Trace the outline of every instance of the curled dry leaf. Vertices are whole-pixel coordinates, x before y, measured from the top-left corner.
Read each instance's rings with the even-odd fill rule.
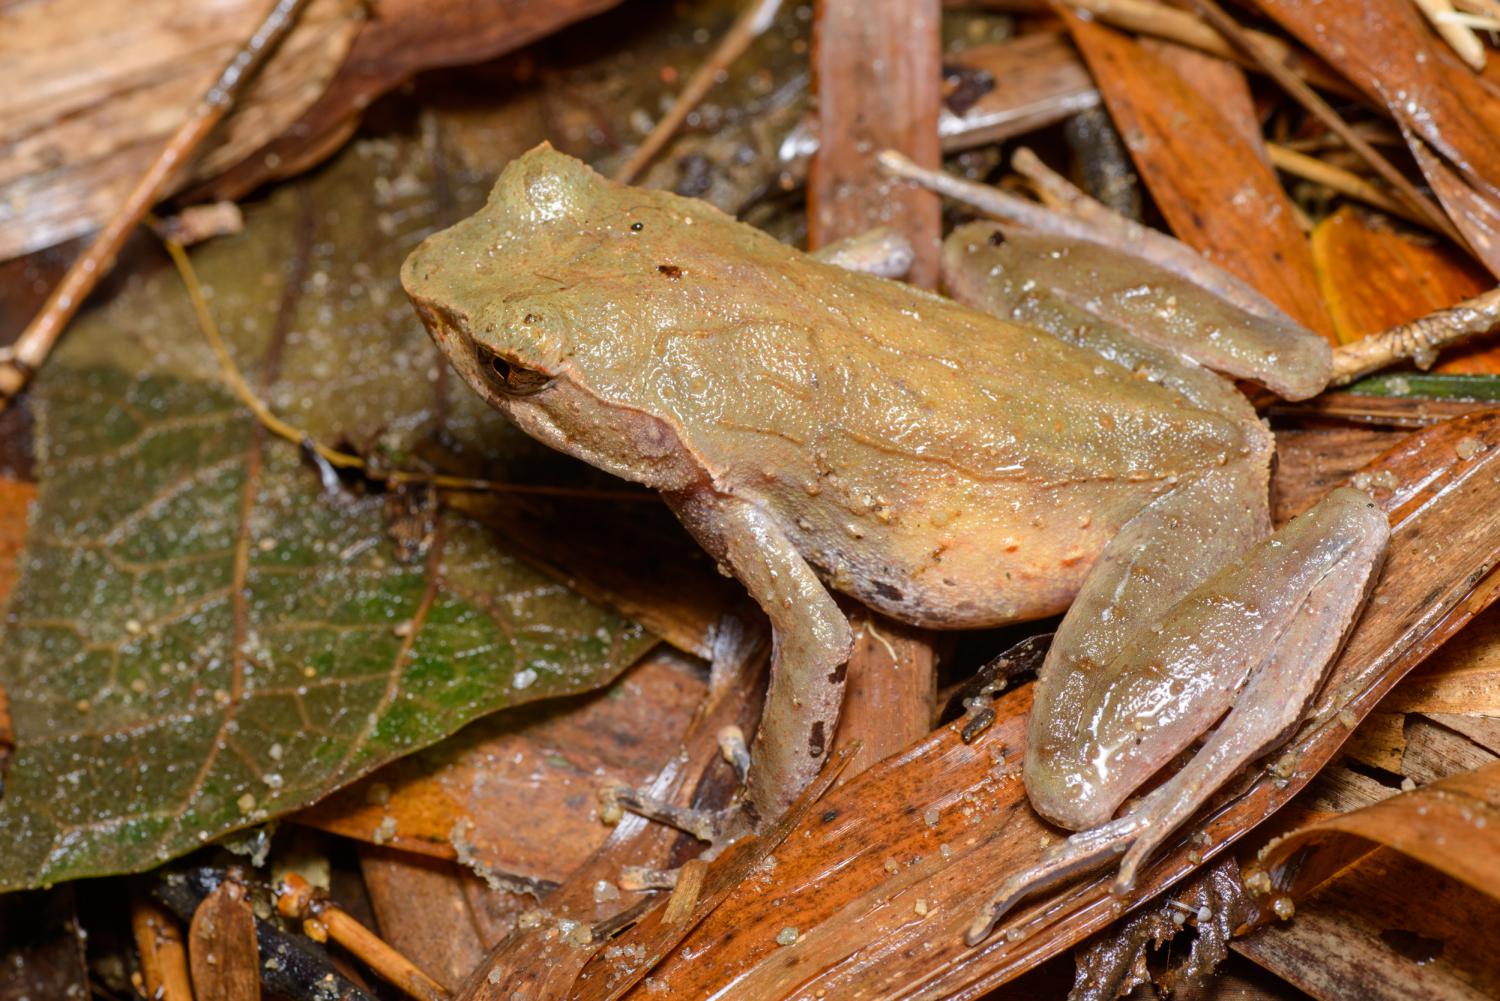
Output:
[[[1500,413],[1458,419],[1416,435],[1369,467],[1373,490],[1392,520],[1393,538],[1384,574],[1303,730],[1268,770],[1253,771],[1227,790],[1215,808],[1180,834],[1124,900],[1110,898],[1107,870],[1024,903],[993,936],[974,948],[964,945],[963,932],[1006,874],[1034,862],[1062,833],[1042,823],[1029,808],[1019,778],[1031,689],[1025,686],[998,699],[995,724],[966,745],[962,721],[949,725],[829,793],[775,852],[776,861],[737,888],[685,938],[630,996],[701,996],[728,982],[747,996],[842,996],[858,988],[868,996],[977,996],[1084,938],[1196,868],[1287,802],[1340,747],[1361,716],[1408,670],[1496,596],[1500,532]],[[790,925],[798,929],[794,943],[778,944],[777,935]],[[612,942],[620,951],[631,949],[635,929]],[[594,982],[585,997],[617,996]]]
[[[1500,762],[1493,762],[1347,813],[1325,817],[1274,840],[1261,852],[1246,882],[1258,892],[1266,927],[1235,943],[1235,949],[1317,996],[1357,996],[1381,1000],[1414,996],[1467,1000],[1494,996],[1500,988],[1500,974],[1493,961],[1492,927],[1500,917],[1500,852],[1495,848],[1500,821]]]
[[[1493,897],[1500,900],[1500,851],[1495,850],[1500,825],[1500,762],[1493,762],[1470,772],[1458,774],[1357,810],[1322,820],[1282,837],[1264,849],[1255,864],[1266,873],[1271,893],[1296,895],[1312,888],[1298,881],[1300,853],[1328,841],[1349,837],[1392,848]],[[1300,871],[1321,871],[1321,867],[1303,866]]]

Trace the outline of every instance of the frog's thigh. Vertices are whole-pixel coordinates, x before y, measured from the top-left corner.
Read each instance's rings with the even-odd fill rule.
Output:
[[[1264,473],[1234,463],[1208,472],[1162,496],[1133,516],[1105,547],[1059,627],[1035,687],[1024,773],[1028,794],[1037,810],[1056,823],[1075,829],[1094,826],[1109,817],[1119,802],[1104,796],[1095,777],[1095,748],[1089,713],[1116,682],[1119,655],[1139,633],[1153,632],[1169,609],[1221,567],[1233,562],[1269,532]]]
[[[846,618],[775,520],[747,501],[700,492],[668,498],[679,516],[706,550],[727,564],[772,621],[774,638],[770,686],[762,719],[755,738],[747,782],[749,801],[764,820],[779,816],[818,771],[831,744],[842,701],[847,661],[853,640]]]
[[[1248,762],[1281,743],[1299,723],[1320,686],[1325,670],[1340,648],[1371,589],[1390,538],[1387,520],[1364,493],[1343,487],[1270,540],[1300,550],[1320,532],[1337,546],[1322,545],[1313,557],[1323,568],[1224,718],[1190,761],[1129,813],[1142,832],[1122,861],[1118,882],[1124,886],[1133,886],[1136,867],[1216,790]]]

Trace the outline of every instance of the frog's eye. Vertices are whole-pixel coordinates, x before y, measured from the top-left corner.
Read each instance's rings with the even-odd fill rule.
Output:
[[[550,377],[543,373],[516,365],[494,352],[482,346],[478,348],[479,360],[483,369],[492,382],[503,392],[512,395],[526,395],[539,391],[551,382]]]

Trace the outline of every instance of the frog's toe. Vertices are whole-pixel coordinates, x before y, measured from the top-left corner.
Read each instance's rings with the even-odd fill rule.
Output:
[[[1021,900],[1076,875],[1096,868],[1125,850],[1140,831],[1135,819],[1128,816],[1073,835],[1045,852],[1036,863],[1010,876],[985,908],[972,922],[965,935],[967,944],[976,945],[990,935],[999,921]]]
[[[733,840],[753,828],[753,819],[741,799],[727,807],[716,810],[695,809],[666,802],[644,790],[622,785],[612,785],[600,789],[601,817],[606,823],[615,823],[628,812],[677,829],[706,842],[717,845]]]

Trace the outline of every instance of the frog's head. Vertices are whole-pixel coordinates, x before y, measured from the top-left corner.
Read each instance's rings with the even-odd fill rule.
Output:
[[[428,238],[405,259],[401,282],[432,338],[471,387],[530,434],[553,447],[630,478],[662,486],[665,480],[651,471],[653,451],[664,454],[670,445],[660,421],[650,414],[608,402],[599,388],[599,373],[614,364],[629,368],[625,338],[601,335],[600,309],[631,313],[629,300],[607,286],[620,269],[600,230],[631,229],[628,221],[620,225],[620,188],[545,143],[511,162],[501,174],[483,210]]]

